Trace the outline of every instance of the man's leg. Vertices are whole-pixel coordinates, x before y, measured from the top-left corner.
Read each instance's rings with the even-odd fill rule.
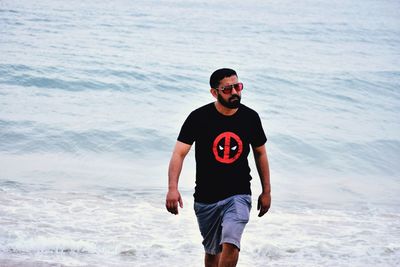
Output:
[[[235,267],[238,261],[239,254],[239,250],[235,245],[228,243],[223,243],[222,248],[221,257],[220,255],[218,267]]]
[[[214,255],[206,253],[205,256],[205,267],[218,267],[219,257],[220,259],[220,253],[216,255]]]
[[[247,195],[236,195],[226,204],[229,205],[225,211],[225,212],[222,224],[221,240],[222,244],[222,250],[218,267],[232,267],[236,266],[239,257],[240,243],[242,234],[246,225],[249,220],[251,205],[251,196]]]

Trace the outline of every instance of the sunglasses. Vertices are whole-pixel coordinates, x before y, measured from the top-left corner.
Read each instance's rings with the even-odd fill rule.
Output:
[[[233,89],[235,89],[235,91],[240,92],[242,89],[243,91],[243,83],[237,83],[235,84],[234,84],[222,87],[219,89],[225,94],[231,94]],[[216,89],[218,89],[217,87]]]

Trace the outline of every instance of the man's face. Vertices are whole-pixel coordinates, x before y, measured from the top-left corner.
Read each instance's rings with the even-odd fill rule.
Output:
[[[238,82],[238,77],[234,75],[233,76],[227,77],[221,80],[217,91],[217,98],[218,100],[224,107],[232,109],[238,108],[240,104],[241,96],[241,91],[236,91],[234,87],[230,93],[225,93],[220,89],[226,86],[228,86],[239,83]]]

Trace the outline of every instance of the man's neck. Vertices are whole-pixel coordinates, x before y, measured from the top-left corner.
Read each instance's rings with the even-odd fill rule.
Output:
[[[224,106],[220,103],[217,100],[214,104],[218,112],[222,114],[223,115],[227,116],[231,116],[235,114],[237,112],[238,108],[232,109],[228,108]]]

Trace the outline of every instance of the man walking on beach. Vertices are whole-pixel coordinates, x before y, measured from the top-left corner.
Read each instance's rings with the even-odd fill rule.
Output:
[[[178,204],[182,208],[183,202],[178,189],[178,182],[184,159],[195,141],[196,175],[196,184],[194,196],[194,208],[203,240],[205,252],[205,266],[236,266],[239,254],[241,236],[248,221],[251,207],[250,170],[247,160],[251,145],[262,186],[262,192],[258,199],[259,218],[269,210],[271,202],[269,168],[265,145],[267,140],[258,114],[253,110],[240,103],[243,86],[234,70],[230,69],[218,69],[210,77],[211,93],[216,101],[199,108],[192,112],[183,124],[175,146],[169,166],[169,186],[166,198],[166,209],[173,214],[178,214]]]

